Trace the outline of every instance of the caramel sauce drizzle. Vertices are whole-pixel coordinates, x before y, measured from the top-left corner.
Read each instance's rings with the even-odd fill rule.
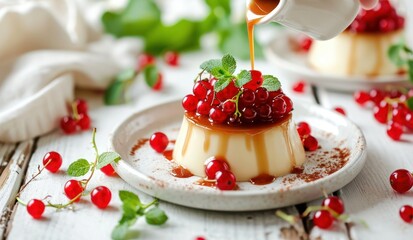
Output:
[[[209,150],[210,146],[211,139],[211,135],[210,131],[208,131],[204,130],[205,139],[204,142],[204,147],[203,145],[204,152],[207,152]]]
[[[182,150],[182,156],[184,156],[185,155],[188,148],[188,144],[191,136],[192,136],[193,125],[189,123],[188,124],[188,131],[187,131],[184,143]]]

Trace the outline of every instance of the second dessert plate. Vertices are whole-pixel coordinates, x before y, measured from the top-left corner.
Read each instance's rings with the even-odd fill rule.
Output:
[[[183,117],[183,112],[180,100],[159,105],[133,114],[115,129],[112,139],[112,148],[121,155],[122,159],[114,166],[119,176],[135,188],[162,200],[181,205],[200,209],[230,211],[250,211],[277,208],[309,201],[322,197],[324,192],[330,193],[343,187],[356,177],[361,170],[365,162],[366,152],[365,138],[357,126],[341,115],[312,104],[295,102],[293,115],[295,121],[306,121],[311,125],[313,134],[319,141],[321,147],[316,152],[306,152],[307,160],[302,169],[297,169],[294,173],[278,178],[272,183],[265,185],[254,185],[249,182],[237,182],[238,188],[233,191],[221,191],[211,187],[200,185],[202,178],[195,176],[181,178],[173,176],[178,170],[178,175],[183,175],[175,162],[169,160]],[[164,132],[171,141],[166,152],[162,154],[156,153],[149,145],[148,138],[156,131]]]
[[[307,54],[294,49],[292,42],[298,38],[298,34],[290,33],[284,31],[280,31],[277,37],[273,38],[267,45],[264,52],[266,56],[276,67],[273,71],[279,71],[276,73],[283,76],[287,79],[293,81],[304,80],[314,85],[329,89],[340,91],[353,92],[359,90],[369,90],[373,88],[383,88],[396,85],[405,86],[409,85],[406,74],[402,75],[386,75],[373,77],[363,76],[346,76],[320,73],[310,67],[307,61]]]

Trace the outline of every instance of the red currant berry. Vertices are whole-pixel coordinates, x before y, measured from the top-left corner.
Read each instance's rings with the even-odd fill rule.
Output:
[[[205,161],[205,172],[208,179],[215,179],[215,176],[217,171],[230,170],[230,168],[228,164],[225,160],[218,157],[211,157]]]
[[[376,89],[372,89],[372,91],[371,89],[369,93],[370,97],[370,100],[377,105],[384,99],[386,95],[385,94],[382,90]]]
[[[397,19],[397,29],[401,29],[404,28],[405,22],[405,18],[400,16],[398,16]]]
[[[269,92],[264,88],[262,87],[260,87],[256,89],[255,92],[256,103],[261,104],[259,103],[264,103],[268,100],[269,96]]]
[[[284,95],[281,98],[285,101],[286,105],[286,112],[287,114],[291,112],[293,109],[293,103],[292,101],[288,96]]]
[[[211,105],[208,103],[204,101],[199,101],[197,107],[197,113],[200,115],[208,116],[209,114],[210,108],[211,110]]]
[[[29,214],[35,219],[40,219],[42,216],[44,212],[45,208],[45,204],[40,200],[36,199],[31,199],[27,204],[26,209]]]
[[[410,129],[413,129],[413,112],[408,112],[405,116],[405,126]]]
[[[52,151],[47,153],[46,153],[44,157],[43,158],[43,164],[47,170],[53,173],[56,173],[60,168],[62,164],[62,158],[60,154],[54,151]]]
[[[167,64],[171,66],[178,66],[179,64],[179,54],[177,52],[169,51],[167,52],[166,52],[164,57]]]
[[[107,187],[103,186],[99,186],[92,190],[91,195],[91,200],[94,205],[101,209],[103,209],[107,207],[111,200],[111,196],[112,196],[111,192]]]
[[[235,175],[231,172],[227,170],[222,170],[224,171],[217,171],[215,176],[216,182],[216,187],[221,190],[232,190],[235,188],[236,184],[236,179]]]
[[[233,81],[231,81],[230,84],[221,91],[220,90],[217,94],[216,92],[216,98],[223,102],[228,99],[232,99],[234,97],[239,93],[240,89],[236,87]]]
[[[90,129],[91,122],[90,117],[86,114],[81,114],[80,113],[79,118],[77,122],[78,127],[79,126],[81,130],[86,130]]]
[[[357,33],[361,33],[366,31],[367,30],[367,26],[365,22],[361,21],[356,19],[350,26],[350,31]]]
[[[240,102],[245,106],[252,106],[254,104],[255,100],[255,95],[254,91],[253,91],[249,89],[244,89],[243,93],[240,96]]]
[[[394,140],[400,140],[401,136],[403,133],[403,126],[398,123],[394,122],[390,122],[387,127],[387,135]]]
[[[325,210],[319,210],[314,214],[313,221],[316,226],[322,229],[327,229],[331,227],[334,221],[334,218],[329,211]]]
[[[300,80],[302,81],[299,81],[293,84],[292,89],[295,92],[299,93],[303,93],[305,91],[306,83],[307,82]]]
[[[375,106],[373,109],[374,116],[377,121],[381,123],[386,123],[388,120],[389,106],[387,102],[386,101],[382,101],[379,105],[380,106]]]
[[[199,81],[194,85],[193,90],[193,92],[196,97],[200,100],[202,100],[206,98],[207,97],[207,93],[209,89],[206,88],[204,82],[207,82],[205,81]],[[208,93],[210,94],[213,92]]]
[[[149,54],[141,54],[138,58],[138,62],[137,69],[135,70],[139,71],[146,67],[146,66],[155,64],[156,59],[155,58],[155,57]]]
[[[81,196],[81,194],[84,190],[80,182],[76,180],[70,180],[68,181],[67,181],[64,187],[64,191],[67,197],[71,200],[76,199],[73,201],[77,202],[80,200]]]
[[[257,110],[258,114],[258,116],[262,119],[266,119],[271,116],[272,111],[271,106],[267,104],[262,104],[264,105],[259,106]]]
[[[272,103],[271,105],[272,111],[274,114],[279,116],[284,114],[287,113],[287,105],[283,98],[279,97],[281,98],[275,98]]]
[[[310,125],[306,122],[299,122],[297,125],[297,130],[301,138],[302,137],[312,134],[311,133],[311,129]]]
[[[353,96],[354,96],[354,100],[360,105],[364,105],[365,104],[369,101],[370,101],[370,96],[367,92],[361,91],[357,91],[359,92],[355,92]]]
[[[381,32],[387,32],[394,31],[396,27],[397,22],[391,18],[387,18],[385,19],[381,19],[379,22],[379,27]]]
[[[397,192],[400,193],[404,193],[408,191],[412,188],[413,184],[413,177],[411,173],[408,170],[404,169],[399,169],[395,171],[390,175],[390,184],[393,189]]]
[[[313,151],[317,150],[318,146],[318,142],[316,138],[311,135],[307,136],[307,137],[302,139],[303,143],[303,145],[306,151]]]
[[[250,107],[248,107],[244,108],[241,112],[242,112],[242,118],[248,121],[249,122],[250,122],[256,118],[257,114],[257,113],[254,109]]]
[[[162,73],[158,73],[158,77],[155,84],[152,87],[153,90],[156,91],[160,91],[163,87],[163,77]]]
[[[236,104],[232,101],[226,100],[228,101],[226,101],[222,104],[222,108],[225,113],[229,115],[231,115],[235,113],[236,111]]]
[[[412,223],[413,221],[413,207],[409,205],[405,205],[401,207],[399,211],[400,217],[407,223]]]
[[[306,51],[304,52],[308,52],[312,45],[313,41],[311,38],[306,37],[304,38],[300,41],[300,46],[301,50]]]
[[[182,105],[185,110],[189,112],[192,112],[196,110],[197,109],[198,99],[193,95],[189,94],[184,97],[182,101]]]
[[[210,120],[214,123],[215,123],[219,124],[224,122],[226,120],[227,116],[224,112],[217,107],[214,107],[210,109],[209,116]]]
[[[341,107],[335,107],[334,110],[339,113],[345,116],[346,116],[346,114],[345,110]]]
[[[343,201],[338,197],[336,196],[330,196],[323,200],[322,205],[327,207],[339,214],[343,214],[345,210]]]
[[[115,171],[111,164],[109,164],[105,166],[100,169],[105,175],[110,176],[114,176],[116,172]]]
[[[82,99],[78,99],[75,101],[76,107],[78,114],[87,114],[88,112],[88,106],[86,101]]]
[[[263,81],[262,73],[260,71],[254,70],[250,70],[251,76],[251,81],[243,85],[244,89],[249,89],[254,91],[262,85]]]
[[[72,117],[66,116],[62,118],[60,122],[60,126],[64,133],[67,134],[74,134],[72,133],[76,132],[77,126],[76,122]]]
[[[155,132],[150,138],[150,142],[149,140],[150,145],[156,152],[161,153],[166,149],[169,143],[169,139],[168,138],[164,133],[160,132]]]

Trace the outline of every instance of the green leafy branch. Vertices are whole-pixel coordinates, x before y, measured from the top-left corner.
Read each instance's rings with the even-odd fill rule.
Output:
[[[144,216],[147,223],[151,225],[161,225],[165,223],[168,219],[168,218],[164,211],[157,207],[159,201],[156,199],[151,202],[147,204],[142,203],[137,195],[132,192],[126,191],[119,191],[119,197],[122,202],[122,206],[123,214],[116,227],[113,229],[111,237],[115,240],[122,240],[126,238],[130,227],[134,225],[139,218]]]
[[[127,101],[126,97],[126,93],[129,88],[140,73],[143,73],[144,79],[147,85],[151,88],[158,82],[159,71],[156,65],[151,64],[146,66],[142,69],[138,71],[134,69],[129,68],[122,71],[118,74],[106,90],[104,97],[104,103],[107,105],[115,105],[124,103]]]
[[[396,66],[401,67],[406,66],[408,70],[408,75],[411,82],[413,83],[413,50],[408,47],[407,46],[404,42],[400,42],[391,46],[388,51],[388,55],[390,59]]]
[[[100,155],[95,141],[96,129],[93,129],[92,138],[92,146],[95,151],[96,156],[94,161],[90,162],[82,158],[77,160],[70,164],[67,171],[68,175],[75,177],[80,177],[86,175],[90,171],[89,177],[80,181],[85,189],[87,185],[93,176],[96,169],[100,169],[105,166],[109,164],[116,163],[121,159],[120,155],[115,152],[104,152]]]

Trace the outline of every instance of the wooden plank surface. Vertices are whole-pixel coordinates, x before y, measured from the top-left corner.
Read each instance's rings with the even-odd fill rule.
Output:
[[[0,156],[2,160],[4,168],[3,169],[0,176],[0,240],[4,234],[10,218],[15,201],[15,197],[19,189],[24,176],[34,143],[34,140],[29,140],[21,143],[17,145],[13,144],[6,144],[0,147],[0,152],[4,153],[3,157]]]
[[[368,149],[366,165],[358,176],[352,182],[342,189],[341,197],[345,203],[346,209],[349,214],[356,219],[362,219],[369,225],[368,229],[358,224],[351,229],[352,235],[358,239],[413,239],[413,227],[403,222],[399,216],[398,212],[400,207],[405,204],[412,204],[413,191],[403,194],[398,194],[393,191],[389,183],[389,176],[395,170],[400,168],[413,169],[413,134],[404,134],[402,141],[397,142],[390,139],[386,134],[386,129],[385,125],[380,124],[374,120],[372,110],[368,108],[361,108],[354,102],[352,96],[348,94],[332,92],[333,91],[319,90],[321,104],[327,108],[332,108],[338,106],[344,107],[347,112],[348,118],[356,123],[362,129],[367,141]]]
[[[155,227],[146,225],[143,220],[133,227],[134,232],[140,231],[139,239],[195,239],[198,235],[209,239],[300,239],[297,231],[288,224],[275,216],[275,209],[266,211],[241,213],[227,213],[192,209],[164,202],[159,205],[166,211],[170,219],[166,225],[161,227]],[[89,197],[84,197],[74,211],[65,210],[57,212],[52,209],[47,209],[43,218],[39,221],[34,220],[28,215],[24,206],[17,205],[10,221],[5,236],[9,239],[20,239],[30,237],[30,239],[110,239],[110,234],[120,217],[120,201],[117,195],[118,190],[131,190],[138,192],[118,177],[106,177],[102,172],[98,172],[89,185],[89,190],[102,184],[112,189],[113,197],[109,209],[103,211],[96,208],[91,204]],[[79,93],[88,100],[91,109],[90,114],[93,121],[93,126],[97,128],[97,143],[101,151],[109,150],[109,139],[113,128],[129,115],[140,109],[154,104],[179,98],[191,91],[193,78],[198,70],[196,66],[206,58],[220,56],[213,53],[194,53],[183,56],[182,67],[178,68],[170,68],[163,66],[165,77],[165,90],[161,93],[155,93],[147,90],[142,82],[138,82],[133,88],[134,94],[131,102],[122,106],[106,107],[102,105],[102,95],[92,93]],[[91,131],[69,136],[62,135],[58,130],[39,139],[35,150],[31,158],[26,176],[26,180],[35,173],[45,153],[49,151],[58,151],[63,156],[63,165],[60,172],[56,174],[45,172],[29,185],[21,195],[22,200],[28,201],[33,198],[42,198],[49,195],[52,201],[62,203],[68,201],[63,193],[63,184],[70,179],[65,173],[70,163],[79,158],[93,159],[93,151],[90,144]],[[298,95],[291,95],[294,100],[298,99],[302,101],[315,102],[312,93],[310,88],[306,93]],[[273,69],[271,65],[260,61],[257,65],[267,74],[271,74]],[[299,214],[294,206],[282,210],[288,213]],[[291,87],[289,82],[284,82],[284,90],[289,94]],[[151,197],[139,192],[143,201],[150,201]],[[243,62],[241,66],[247,67],[249,62]],[[304,229],[299,222],[297,229]]]

